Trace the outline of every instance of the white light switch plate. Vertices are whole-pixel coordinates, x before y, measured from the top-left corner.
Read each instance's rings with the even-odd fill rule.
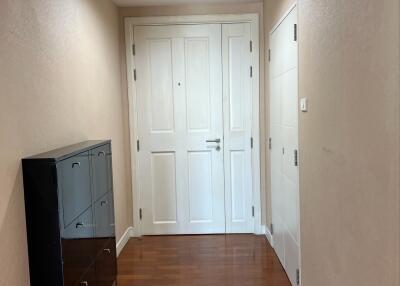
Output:
[[[307,112],[308,110],[308,105],[307,98],[301,98],[300,101],[300,110],[303,112]]]

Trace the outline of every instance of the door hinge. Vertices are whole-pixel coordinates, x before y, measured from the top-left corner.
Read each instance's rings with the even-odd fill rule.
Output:
[[[140,207],[139,212],[139,217],[141,221],[142,219],[142,210]]]
[[[255,215],[255,209],[253,205],[252,207],[252,217],[256,216]]]
[[[271,62],[271,49],[269,49],[268,52],[268,61]]]
[[[136,55],[135,44],[133,44],[132,47],[132,54],[135,56]]]
[[[140,149],[140,142],[138,139],[136,143],[137,143],[137,150],[139,153]]]
[[[134,74],[134,81],[136,81],[137,77],[136,73],[136,69],[135,68],[133,72]]]
[[[298,166],[298,150],[294,150],[294,165],[297,166]]]
[[[253,137],[251,137],[250,142],[251,147],[253,150],[254,142]]]
[[[250,66],[250,77],[254,76],[253,75],[253,68],[254,67]]]
[[[274,229],[273,224],[270,225],[270,230],[272,236],[274,233]]]
[[[269,141],[269,150],[273,149],[272,148],[272,139],[270,136]]]
[[[296,281],[297,285],[300,285],[300,270],[298,269],[296,269]]]
[[[297,41],[298,35],[298,31],[297,33],[298,28],[297,30],[297,24],[294,24],[294,41]]]
[[[250,42],[250,52],[254,51],[253,50],[253,45],[251,40]]]

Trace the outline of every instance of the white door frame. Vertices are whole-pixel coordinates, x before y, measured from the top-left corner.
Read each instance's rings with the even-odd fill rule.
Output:
[[[202,15],[180,16],[140,17],[131,17],[125,18],[125,39],[127,70],[129,113],[130,142],[131,160],[132,189],[133,211],[133,231],[132,235],[136,237],[142,235],[139,211],[141,198],[140,187],[140,179],[137,175],[138,166],[137,153],[138,128],[136,94],[136,85],[134,79],[135,60],[132,50],[134,42],[134,27],[137,26],[184,24],[207,24],[216,23],[220,24],[241,23],[250,23],[251,29],[251,37],[253,45],[253,51],[251,55],[251,65],[253,66],[252,87],[252,118],[252,136],[254,139],[254,143],[252,151],[252,171],[253,193],[255,213],[255,222],[254,233],[259,234],[263,234],[261,222],[261,198],[260,175],[260,132],[259,103],[260,99],[259,76],[259,14],[222,14],[220,15]]]

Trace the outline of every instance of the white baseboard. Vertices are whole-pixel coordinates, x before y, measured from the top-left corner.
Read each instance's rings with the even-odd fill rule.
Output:
[[[273,237],[271,233],[269,228],[267,226],[265,229],[265,234],[267,238],[268,241],[273,248]]]
[[[133,227],[128,227],[122,236],[119,240],[116,245],[117,256],[117,258],[125,246],[126,244],[133,235],[134,232]]]

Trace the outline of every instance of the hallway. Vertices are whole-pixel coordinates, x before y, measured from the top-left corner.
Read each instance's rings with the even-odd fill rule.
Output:
[[[246,235],[204,235],[200,236],[147,236],[142,239],[131,238],[118,258],[118,286],[166,286],[179,285],[206,286],[226,285],[255,286],[291,286],[277,257],[264,236]]]

